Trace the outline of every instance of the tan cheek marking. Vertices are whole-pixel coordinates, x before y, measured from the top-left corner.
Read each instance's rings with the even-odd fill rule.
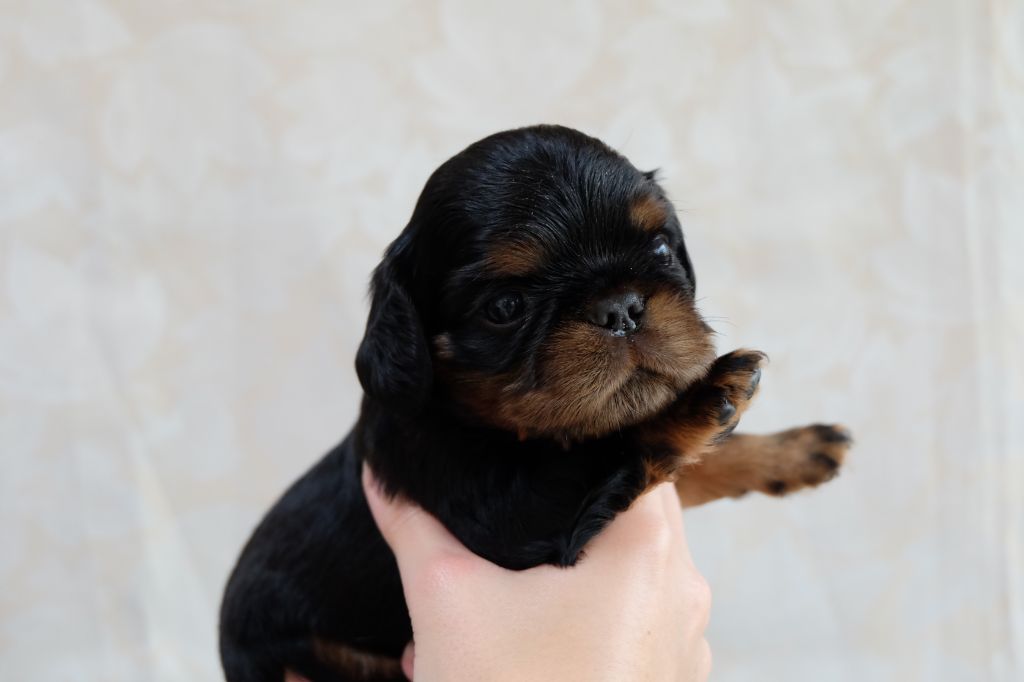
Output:
[[[542,248],[534,242],[523,241],[503,244],[492,250],[487,257],[487,265],[499,275],[520,276],[531,273],[541,266],[544,260],[544,253]]]
[[[438,367],[439,378],[450,386],[455,398],[470,411],[489,423],[518,433],[520,437],[561,432],[580,437],[603,433],[635,420],[640,416],[654,414],[670,402],[680,389],[703,377],[714,358],[713,346],[691,301],[683,300],[673,293],[657,292],[648,300],[648,330],[636,339],[637,346],[642,346],[642,366],[662,376],[660,380],[629,380],[635,366],[621,356],[632,351],[620,344],[607,344],[601,334],[587,323],[576,321],[564,323],[551,333],[539,364],[543,377],[542,387],[522,393],[514,389],[518,378],[511,374],[490,376],[456,370],[443,364]]]
[[[633,202],[630,207],[630,217],[633,224],[645,232],[654,232],[663,228],[667,220],[667,211],[663,202],[655,196],[650,194],[645,194]]]
[[[702,339],[707,336],[707,332],[702,323],[701,319],[691,303],[680,299],[678,294],[659,291],[647,298],[645,313],[649,322],[657,331],[669,338]]]
[[[713,341],[692,301],[684,300],[674,293],[658,292],[648,298],[645,312],[646,322],[646,333],[637,338],[637,344],[643,348],[646,367],[676,380],[679,390],[704,376],[715,358]]]
[[[467,409],[485,421],[518,433],[520,437],[571,431],[577,433],[594,429],[613,428],[621,417],[607,402],[616,385],[615,366],[621,364],[620,371],[626,374],[629,370],[627,363],[616,363],[598,334],[585,323],[567,323],[552,334],[544,356],[543,365],[546,378],[542,389],[522,392],[509,389],[517,384],[517,377],[510,374],[488,376],[441,366],[441,380],[449,385],[455,398]]]

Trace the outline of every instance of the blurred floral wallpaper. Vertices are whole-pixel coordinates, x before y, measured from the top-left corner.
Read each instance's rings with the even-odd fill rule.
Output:
[[[719,332],[721,352],[742,345],[766,350],[772,360],[744,429],[762,432],[813,421],[843,421],[858,440],[842,477],[822,489],[788,498],[721,501],[685,514],[692,550],[715,595],[709,638],[715,655],[714,680],[1024,680],[1024,95],[1024,3],[1012,0],[885,0],[569,2],[170,0],[0,0],[0,639],[0,674],[5,679],[43,681],[217,680],[216,613],[226,575],[250,529],[277,495],[351,427],[361,397],[352,361],[366,317],[366,281],[383,248],[403,227],[426,176],[443,160],[486,133],[535,122],[558,122],[599,136],[644,168],[658,168],[680,212],[698,275],[700,304]]]

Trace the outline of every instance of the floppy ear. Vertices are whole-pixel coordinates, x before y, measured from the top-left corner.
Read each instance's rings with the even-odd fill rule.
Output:
[[[424,405],[432,387],[432,364],[426,338],[419,315],[405,285],[399,280],[396,264],[399,248],[394,244],[388,251],[383,262],[375,269],[371,282],[372,301],[365,334],[356,356],[356,371],[363,388],[368,396],[402,412],[415,413]]]
[[[693,292],[695,293],[696,289],[696,282],[694,270],[686,249],[685,242],[681,242],[677,251],[677,256],[685,271]]]

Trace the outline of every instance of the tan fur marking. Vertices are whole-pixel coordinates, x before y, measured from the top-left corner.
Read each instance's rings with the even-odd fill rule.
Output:
[[[497,274],[509,276],[521,276],[529,274],[535,270],[543,263],[544,253],[539,244],[531,241],[520,241],[501,244],[487,255],[487,265]]]
[[[628,340],[611,336],[595,325],[579,320],[563,322],[550,336],[538,359],[538,387],[528,390],[519,388],[522,382],[514,372],[496,376],[455,370],[439,361],[438,375],[462,405],[487,422],[525,436],[595,437],[644,420],[665,407],[681,390],[704,377],[714,357],[711,340],[691,301],[673,293],[659,292],[649,297],[641,330]]]
[[[663,228],[667,220],[667,210],[665,204],[659,198],[652,194],[645,194],[634,201],[630,207],[630,217],[633,224],[645,232],[654,232]]]
[[[674,454],[664,455],[665,462],[645,463],[648,486],[667,480],[676,480],[687,472],[685,467],[698,465],[709,451],[735,427],[757,390],[758,369],[765,356],[757,351],[738,350],[717,359],[706,377],[655,419],[644,425],[641,437],[657,452],[664,452],[666,447]],[[725,400],[732,408],[732,412],[723,412]]]
[[[804,488],[816,486],[833,478],[842,464],[850,446],[850,440],[824,439],[821,435],[822,426],[806,426],[768,435],[735,434],[719,445],[707,449],[700,461],[683,469],[678,477],[676,485],[684,506],[694,506],[724,497],[738,497],[749,491],[757,491],[772,495],[788,494]],[[837,434],[847,433],[840,427],[823,427],[832,429]]]
[[[684,464],[691,464],[699,461],[701,456],[736,424],[749,405],[756,392],[755,372],[765,357],[761,352],[740,349],[718,359],[702,382],[704,386],[695,388],[696,394],[690,392],[644,428],[644,438],[655,444],[668,444],[676,451]],[[732,416],[724,423],[721,419],[721,402],[724,396],[734,408]],[[715,401],[714,404],[702,404],[704,400]],[[726,371],[722,370],[722,366],[730,368]]]
[[[664,482],[675,480],[681,463],[679,459],[674,457],[669,457],[658,460],[645,459],[643,463],[645,476],[645,489],[649,488]]]
[[[363,652],[343,644],[328,641],[318,638],[313,638],[313,650],[316,657],[322,662],[349,679],[356,680],[372,680],[381,678],[396,677],[402,677],[401,661],[384,656]]]

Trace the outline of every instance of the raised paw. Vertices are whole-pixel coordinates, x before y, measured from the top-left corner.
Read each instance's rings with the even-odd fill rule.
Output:
[[[815,424],[760,437],[766,439],[765,450],[766,459],[761,468],[763,482],[755,488],[772,495],[784,495],[806,487],[813,487],[830,480],[838,474],[852,443],[852,436],[843,426]]]
[[[841,426],[816,424],[767,435],[734,434],[706,453],[703,458],[684,471],[676,484],[685,505],[695,505],[723,497],[739,497],[753,490],[774,496],[783,496],[805,488],[819,485],[835,477],[842,466],[852,442],[849,432]]]
[[[761,352],[741,349],[732,352],[717,359],[695,397],[697,404],[694,413],[703,416],[713,423],[709,433],[709,443],[717,443],[729,436],[739,423],[739,419],[746,410],[757,391],[761,377],[761,368],[767,357]]]
[[[675,463],[690,464],[699,461],[703,453],[729,437],[756,393],[761,379],[761,368],[766,359],[766,355],[758,351],[736,350],[717,359],[712,365],[706,377],[689,389],[657,419],[643,425],[645,440],[658,446],[667,445],[678,457]]]

